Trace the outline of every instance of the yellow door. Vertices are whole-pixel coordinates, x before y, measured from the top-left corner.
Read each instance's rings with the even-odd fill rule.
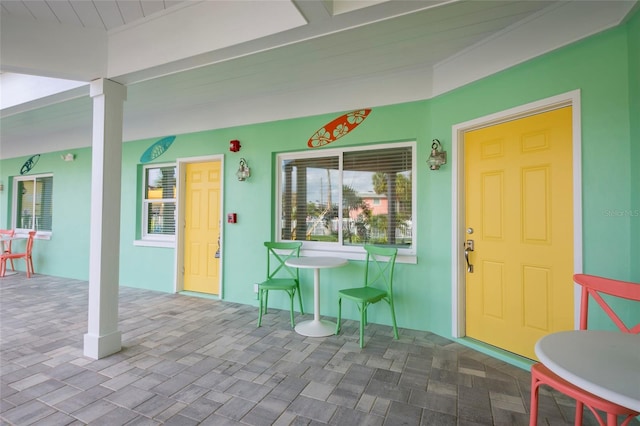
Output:
[[[201,163],[191,163],[186,166],[184,254],[184,290],[212,294],[219,294],[219,279],[220,259],[215,256],[219,246],[220,224],[220,177],[221,167],[219,161]]]
[[[535,360],[534,347],[536,340],[549,333],[573,328],[573,280],[572,112],[571,106],[559,109],[468,132],[464,134],[465,157],[466,238],[473,241],[474,251],[468,253],[474,271],[466,273],[466,336]]]

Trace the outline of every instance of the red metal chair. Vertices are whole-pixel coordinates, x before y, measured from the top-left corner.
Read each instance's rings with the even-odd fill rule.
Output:
[[[2,253],[0,254],[11,254],[11,246],[12,241],[13,240],[9,239],[7,240],[3,240],[2,245]],[[15,230],[10,230],[0,229],[0,235],[2,235],[11,238],[15,235]],[[11,263],[12,270],[15,271],[14,262],[13,264],[13,259],[10,259]]]
[[[566,381],[551,371],[541,363],[536,363],[531,368],[532,381],[531,386],[531,399],[530,426],[537,426],[539,386],[545,384],[576,400],[575,425],[581,425],[584,404],[592,412],[601,426],[610,425],[617,425],[617,416],[624,416],[621,426],[627,425],[640,413],[598,397]],[[591,296],[611,319],[621,332],[635,334],[640,334],[640,323],[630,328],[626,325],[602,296],[603,294],[640,302],[640,283],[627,282],[590,275],[576,274],[574,278],[574,282],[582,286],[580,312],[580,330],[587,330],[589,296]],[[607,422],[602,418],[600,413],[596,410],[606,413]]]
[[[30,231],[27,241],[25,253],[2,253],[0,256],[0,276],[4,276],[6,272],[6,264],[7,260],[11,260],[13,265],[13,259],[24,259],[26,264],[26,270],[27,278],[31,278],[31,274],[35,274],[32,258],[32,251],[34,239],[36,231]]]

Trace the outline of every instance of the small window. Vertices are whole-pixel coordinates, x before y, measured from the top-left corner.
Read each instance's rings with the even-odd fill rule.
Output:
[[[278,221],[276,225],[279,239],[305,241],[305,249],[343,250],[369,244],[386,245],[400,248],[407,254],[414,252],[415,210],[415,185],[411,184],[414,173],[414,143],[399,143],[338,150],[284,154],[278,156],[279,173],[278,192]]]
[[[144,166],[143,208],[143,239],[156,240],[175,240],[175,232],[176,194],[176,164],[156,166]]]
[[[43,233],[51,233],[53,222],[53,175],[48,174],[46,175],[20,176],[14,178],[13,209],[13,228],[19,231],[27,232],[33,230]]]

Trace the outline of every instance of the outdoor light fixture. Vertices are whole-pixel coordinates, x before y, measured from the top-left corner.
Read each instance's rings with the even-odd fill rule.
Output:
[[[238,170],[236,174],[238,178],[239,181],[244,181],[248,178],[250,177],[250,169],[245,159],[241,157]]]
[[[427,162],[429,165],[430,170],[439,170],[440,166],[446,164],[447,158],[446,151],[442,150],[442,145],[438,139],[433,139],[432,144],[430,157],[428,158]]]

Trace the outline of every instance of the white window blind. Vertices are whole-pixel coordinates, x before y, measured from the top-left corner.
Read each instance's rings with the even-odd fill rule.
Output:
[[[158,239],[173,239],[175,235],[176,189],[176,166],[172,163],[171,165],[149,166],[144,167],[143,215],[143,238]]]
[[[14,220],[13,227],[19,231],[27,231],[31,230],[51,232],[53,225],[53,175],[34,175],[32,176],[22,176],[14,178],[14,187],[13,204],[14,208],[13,215]]]
[[[278,234],[281,240],[296,240],[345,246],[361,246],[367,243],[405,248],[413,248],[413,231],[415,227],[414,209],[413,160],[414,143],[400,143],[362,148],[286,154],[278,156],[280,171],[278,194],[279,213]]]

